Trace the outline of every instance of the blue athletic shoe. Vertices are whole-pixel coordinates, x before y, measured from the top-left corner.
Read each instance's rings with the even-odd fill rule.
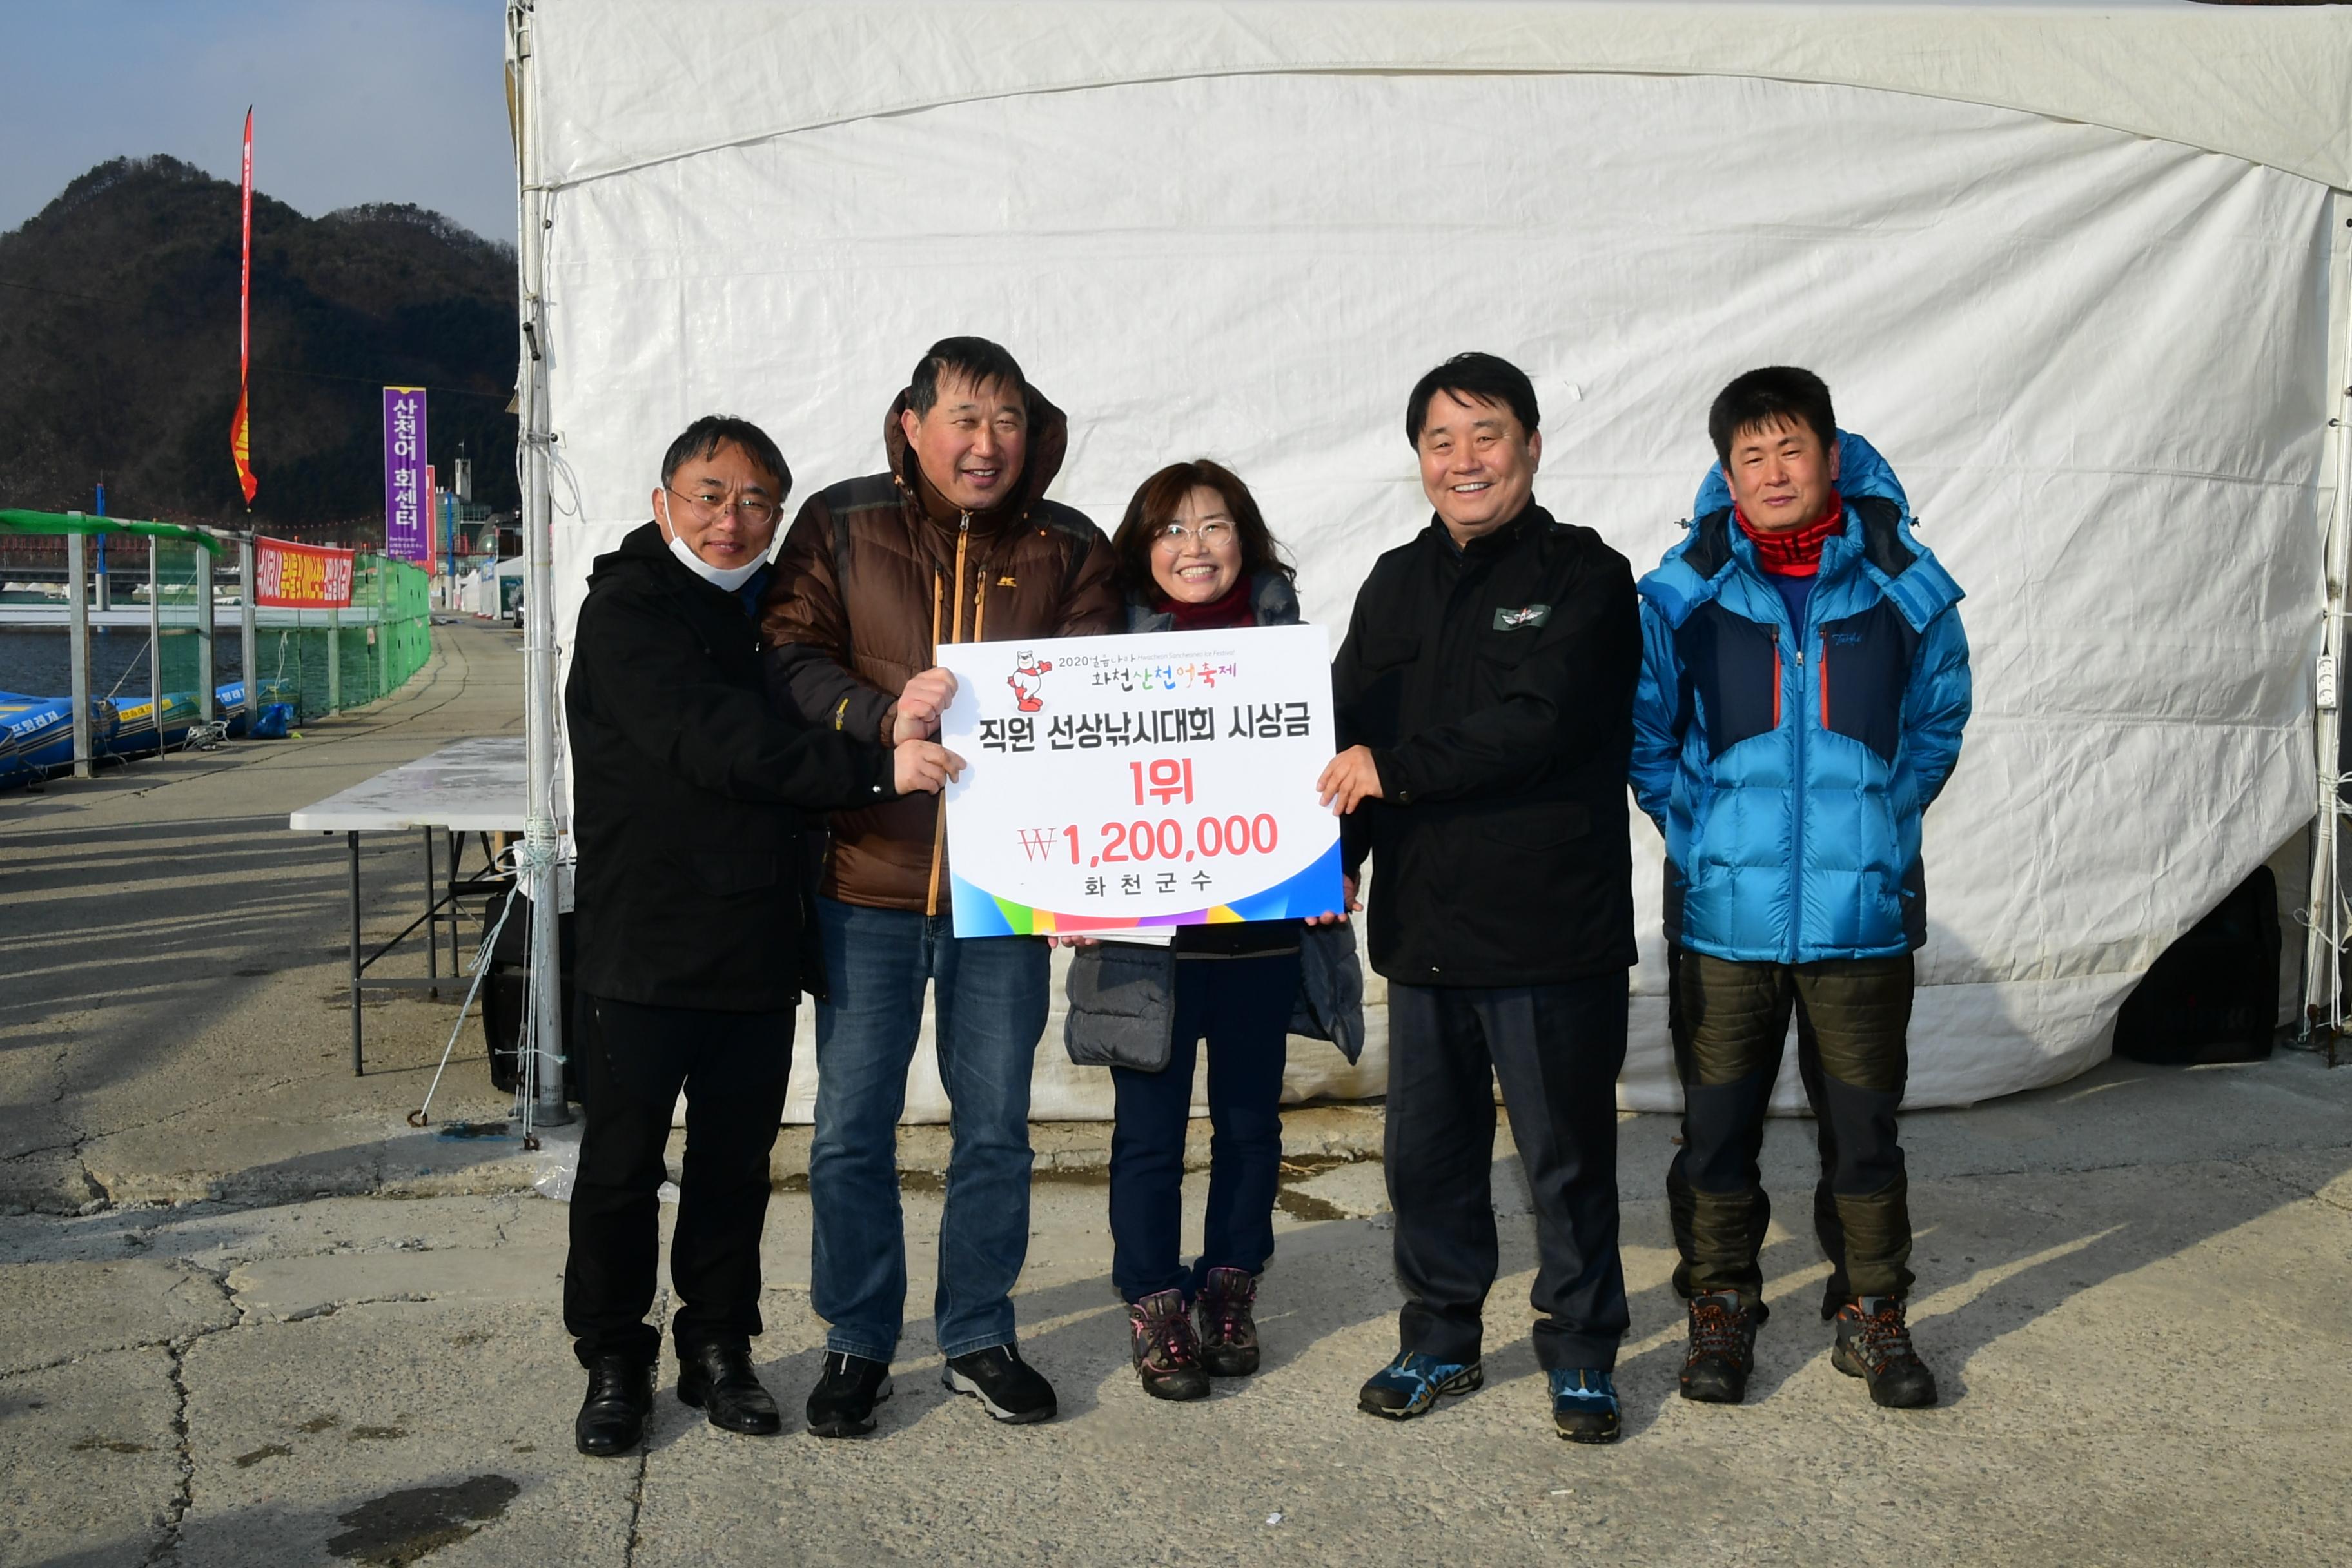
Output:
[[[1402,1352],[1361,1387],[1358,1407],[1366,1412],[1398,1421],[1413,1417],[1430,1409],[1441,1395],[1462,1395],[1483,1385],[1483,1364],[1475,1362],[1468,1364],[1441,1363],[1421,1352]]]
[[[1620,1405],[1610,1372],[1597,1369],[1551,1369],[1548,1374],[1555,1424],[1560,1437],[1572,1441],[1595,1444],[1613,1442],[1620,1435]]]

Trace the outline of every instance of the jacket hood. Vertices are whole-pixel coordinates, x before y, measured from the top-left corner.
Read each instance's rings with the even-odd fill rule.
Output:
[[[1914,538],[1908,498],[1889,463],[1862,437],[1840,430],[1838,493],[1846,504],[1846,527],[1825,544],[1824,551],[1849,553],[1916,630],[1965,595],[1927,548]],[[1641,595],[1675,627],[1718,590],[1732,574],[1743,568],[1756,574],[1752,548],[1731,523],[1732,497],[1718,463],[1711,465],[1697,491],[1685,535],[1638,584]],[[1824,576],[1835,570],[1838,563],[1825,553]]]
[[[614,550],[594,558],[588,581],[592,588],[609,579],[664,566],[677,567],[657,522],[649,521],[625,534]]]
[[[975,517],[992,521],[1024,516],[1035,507],[1058,474],[1066,455],[1067,422],[1063,412],[1032,384],[1026,393],[1030,426],[1024,467],[1014,492],[1001,505]],[[919,499],[923,481],[901,426],[900,416],[909,408],[908,393],[903,389],[893,401],[885,417],[884,437],[890,472],[907,492]]]

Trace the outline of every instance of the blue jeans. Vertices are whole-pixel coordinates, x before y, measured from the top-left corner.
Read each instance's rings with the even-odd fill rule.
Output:
[[[817,1007],[816,1053],[819,1079],[809,1174],[814,1213],[812,1305],[830,1325],[827,1350],[887,1363],[895,1356],[904,1316],[908,1280],[895,1142],[928,984],[935,985],[936,1054],[950,1105],[952,1142],[940,1237],[934,1313],[938,1347],[950,1357],[1015,1340],[1010,1292],[1024,1265],[1029,1234],[1031,1151],[1027,1122],[1034,1059],[1048,1011],[1048,952],[1043,941],[1027,937],[955,938],[950,918],[851,905],[818,899],[830,999]]]
[[[1114,1286],[1129,1304],[1160,1291],[1179,1288],[1192,1300],[1212,1268],[1232,1267],[1255,1276],[1264,1269],[1274,1249],[1272,1221],[1281,1156],[1280,1100],[1291,1008],[1299,986],[1300,956],[1296,952],[1261,957],[1182,960],[1177,963],[1171,1062],[1157,1073],[1113,1067],[1116,1108],[1109,1174]],[[1198,1047],[1205,1036],[1209,1058],[1208,1100],[1213,1130],[1202,1254],[1189,1268],[1179,1257],[1184,1150]]]

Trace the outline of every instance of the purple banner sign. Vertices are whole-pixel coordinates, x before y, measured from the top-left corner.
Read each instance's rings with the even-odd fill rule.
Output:
[[[430,501],[426,492],[425,456],[427,429],[426,394],[422,387],[384,387],[383,394],[385,502],[385,554],[395,559],[415,562],[428,559],[431,532]]]

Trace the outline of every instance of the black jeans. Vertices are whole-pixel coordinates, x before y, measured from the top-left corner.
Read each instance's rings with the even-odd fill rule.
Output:
[[[791,1012],[738,1013],[641,1005],[583,994],[578,996],[579,1049],[585,1058],[585,1121],[572,1200],[564,1292],[564,1321],[583,1365],[616,1352],[651,1364],[659,1353],[661,1333],[646,1321],[656,1284],[658,1190],[665,1178],[665,1149],[680,1089],[688,1099],[687,1142],[671,1258],[671,1279],[679,1304],[670,1321],[681,1356],[701,1342],[744,1342],[761,1331],[760,1247],[771,1187],[769,1157],[779,1129],[792,1056],[793,1016]]]
[[[1190,1300],[1213,1267],[1262,1272],[1273,1250],[1272,1210],[1278,1183],[1281,1149],[1280,1095],[1292,1005],[1299,986],[1301,956],[1295,952],[1258,957],[1178,960],[1170,1063],[1157,1073],[1113,1067],[1116,1110],[1109,1173],[1109,1215],[1114,1247],[1112,1282],[1128,1303],[1160,1291],[1181,1288]],[[1208,1052],[1208,1100],[1213,1131],[1202,1254],[1189,1269],[1179,1258],[1184,1150],[1198,1046],[1205,1036]]]
[[[1534,1203],[1539,1263],[1532,1293],[1536,1356],[1545,1369],[1612,1368],[1629,1320],[1619,1246],[1616,1082],[1626,1049],[1627,985],[1622,972],[1588,980],[1524,988],[1437,988],[1390,984],[1390,1078],[1386,1106],[1386,1180],[1395,1220],[1394,1263],[1407,1299],[1401,1315],[1401,1348],[1451,1363],[1480,1359],[1483,1302],[1499,1268],[1490,1183],[1495,1125],[1494,1084],[1498,1082]]]
[[[1816,1236],[1833,1269],[1824,1297],[1831,1303],[1859,1295],[1903,1297],[1913,1283],[1906,1167],[1897,1139],[1896,1116],[1907,1077],[1907,1026],[1915,984],[1912,957],[1782,964],[1733,962],[1679,951],[1671,954],[1670,1029],[1685,1101],[1682,1142],[1667,1174],[1670,1215],[1680,1256],[1673,1283],[1683,1297],[1727,1291],[1760,1298],[1762,1282],[1759,1256],[1771,1210],[1757,1165],[1769,1097],[1778,1076],[1792,1012],[1797,1022],[1800,1074],[1816,1120],[1821,1170],[1812,1202]]]

